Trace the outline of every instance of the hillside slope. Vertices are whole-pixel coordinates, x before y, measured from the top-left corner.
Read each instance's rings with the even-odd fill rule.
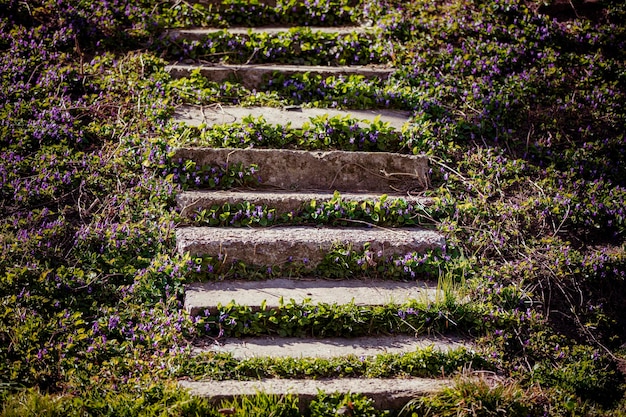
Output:
[[[378,404],[358,394],[318,393],[304,412],[295,396],[260,395],[215,403],[182,390],[177,381],[200,378],[216,380],[394,378],[441,378],[435,393],[414,399],[402,410],[403,415],[608,415],[626,413],[624,389],[626,270],[626,55],[626,7],[618,0],[561,2],[450,0],[442,2],[296,1],[154,2],[28,1],[0,0],[0,390],[2,415],[286,415],[386,414]],[[429,167],[396,196],[391,192],[354,200],[349,189],[310,198],[282,213],[274,204],[232,199],[232,194],[260,186],[257,171],[262,164],[204,164],[177,158],[176,149],[189,147],[283,149],[320,154],[329,151],[422,155]],[[307,261],[256,264],[177,250],[176,231],[192,228],[256,228],[429,229],[445,246],[389,257],[360,248],[334,246],[313,266]],[[332,280],[364,279],[428,283],[441,295],[382,305],[281,300],[277,310],[224,302],[194,315],[184,305],[190,283],[231,280],[262,281],[293,277]],[[327,357],[238,357],[226,351],[197,351],[208,344],[241,337],[392,336],[458,337],[470,343],[448,351],[419,347],[409,354],[391,352]],[[231,107],[393,111],[409,119],[400,130],[382,121],[319,116],[297,127],[253,117],[208,127],[206,111]],[[234,66],[300,67],[298,71],[212,80],[201,68]],[[179,206],[188,194],[221,190],[230,200],[191,209]],[[198,40],[172,36],[172,28],[220,28]],[[176,117],[191,108],[203,115],[202,123],[182,124]],[[190,72],[172,73],[172,65],[188,68]]]

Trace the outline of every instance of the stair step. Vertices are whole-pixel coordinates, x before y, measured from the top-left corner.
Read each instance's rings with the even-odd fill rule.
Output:
[[[205,65],[174,64],[166,66],[166,70],[175,78],[189,77],[193,71],[199,70],[201,75],[211,81],[220,83],[233,79],[242,83],[245,88],[256,89],[264,85],[271,76],[276,72],[286,75],[313,73],[324,77],[344,75],[360,75],[366,78],[372,78],[387,79],[396,69],[384,66],[319,66],[297,65],[277,65],[273,64],[259,65],[229,65],[225,64]]]
[[[234,123],[242,123],[245,117],[252,117],[256,118],[263,117],[266,122],[273,125],[285,125],[289,124],[291,129],[300,129],[313,118],[325,116],[331,117],[340,117],[372,122],[378,117],[381,122],[387,123],[397,131],[401,130],[404,124],[409,122],[411,112],[396,110],[345,110],[314,108],[304,108],[298,107],[291,110],[272,107],[247,107],[225,106],[191,106],[187,105],[178,107],[174,114],[176,120],[191,126],[197,126],[204,125],[209,126]],[[359,127],[367,127],[368,123],[359,122]]]
[[[247,202],[254,206],[264,206],[275,209],[275,215],[290,213],[297,213],[313,201],[320,203],[328,202],[334,198],[334,192],[287,192],[256,190],[250,191],[216,191],[196,190],[194,191],[185,191],[177,196],[177,203],[181,211],[181,215],[187,217],[191,216],[198,210],[229,204],[233,206]],[[411,195],[399,196],[389,195],[385,202],[392,202],[398,199],[404,199],[410,207],[419,206],[427,206],[431,204],[432,199]],[[381,194],[351,193],[342,193],[340,197],[343,202],[355,202],[376,201],[380,199]]]
[[[267,379],[252,381],[235,381],[231,380],[221,381],[206,380],[202,381],[179,381],[179,386],[190,390],[192,395],[207,397],[214,403],[240,396],[254,396],[260,392],[268,394],[279,395],[292,394],[298,396],[301,409],[307,406],[318,395],[320,391],[328,393],[359,393],[371,398],[378,409],[400,409],[414,398],[435,393],[448,386],[452,385],[453,381],[449,379],[408,378],[404,379],[379,379],[342,378],[338,379],[321,379],[317,380],[303,379]]]
[[[199,166],[211,166],[229,164],[242,164],[247,167],[253,164],[258,165],[258,173],[264,186],[287,190],[337,190],[341,192],[403,193],[424,191],[428,186],[428,158],[424,156],[377,152],[317,151],[307,151],[282,149],[190,148],[178,148],[175,152],[172,160],[192,160]]]
[[[177,251],[181,254],[188,252],[193,256],[220,256],[227,260],[238,260],[248,264],[265,266],[282,265],[289,262],[300,262],[304,259],[308,259],[308,266],[314,267],[320,263],[328,251],[338,243],[345,245],[356,251],[362,251],[368,243],[369,250],[375,254],[381,252],[380,258],[386,258],[394,255],[401,256],[415,252],[424,252],[431,249],[441,248],[445,242],[443,236],[434,231],[413,228],[407,229],[359,228],[325,228],[297,226],[293,227],[241,228],[206,227],[183,227],[176,230]]]
[[[185,309],[194,316],[206,310],[213,314],[217,312],[219,304],[226,305],[232,301],[239,305],[246,305],[254,311],[260,310],[263,302],[268,309],[280,308],[280,301],[300,303],[308,299],[313,304],[321,303],[343,305],[353,303],[359,306],[380,306],[392,303],[403,304],[411,300],[424,301],[433,301],[441,295],[435,282],[402,282],[386,280],[324,280],[320,279],[298,280],[281,278],[262,281],[221,281],[187,284],[185,294]]]
[[[334,34],[341,35],[347,35],[355,33],[364,33],[373,32],[374,28],[361,26],[343,26],[339,27],[240,27],[218,28],[196,28],[172,29],[167,31],[167,36],[173,40],[179,40],[183,39],[191,41],[198,40],[203,40],[208,36],[217,33],[222,32],[240,36],[245,36],[249,34],[261,34],[274,35],[282,33],[287,33],[294,30],[307,29],[314,33]]]
[[[279,358],[283,357],[304,358],[324,358],[343,357],[351,355],[358,357],[370,357],[382,354],[400,354],[413,352],[423,349],[431,348],[437,351],[447,352],[461,348],[467,348],[472,347],[468,340],[456,337],[404,336],[387,336],[385,337],[329,338],[328,339],[264,337],[222,340],[199,347],[194,348],[195,353],[211,352],[216,353],[229,353],[236,359],[242,360],[261,357]]]

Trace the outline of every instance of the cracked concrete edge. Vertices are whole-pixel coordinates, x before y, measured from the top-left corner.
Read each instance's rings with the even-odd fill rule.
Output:
[[[367,244],[372,257],[383,259],[392,256],[403,256],[414,253],[422,253],[428,250],[441,248],[445,243],[444,237],[436,231],[420,229],[407,229],[306,227],[294,226],[292,227],[246,228],[190,227],[177,228],[176,233],[176,247],[180,254],[189,253],[193,256],[207,256],[220,257],[234,261],[242,261],[250,265],[265,266],[281,265],[291,262],[303,262],[310,268],[317,266],[325,257],[330,250],[338,244],[346,246],[356,251],[363,251]]]
[[[261,185],[290,191],[311,189],[322,190],[338,190],[343,192],[386,193],[403,194],[421,192],[429,188],[430,184],[428,157],[423,155],[413,155],[382,152],[341,151],[337,150],[325,151],[311,151],[284,149],[181,147],[174,150],[172,161],[193,161],[199,166],[234,165],[241,164],[246,167],[256,164]]]

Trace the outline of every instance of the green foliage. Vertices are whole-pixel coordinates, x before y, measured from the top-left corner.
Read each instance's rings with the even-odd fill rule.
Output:
[[[290,74],[275,73],[265,79],[261,91],[250,91],[239,83],[227,81],[222,83],[211,82],[202,76],[200,70],[195,70],[188,76],[168,83],[167,87],[179,102],[207,105],[224,102],[249,106],[265,106],[278,107],[295,104],[323,108],[327,107],[340,108],[367,109],[380,107],[387,108],[412,109],[415,97],[412,93],[412,89],[405,79],[393,77],[387,80],[377,79],[366,79],[363,75],[325,76],[316,73]]]
[[[183,375],[214,379],[303,378],[359,377],[366,378],[421,377],[437,377],[454,375],[467,367],[472,366],[483,369],[492,369],[489,360],[477,353],[465,348],[459,348],[445,352],[431,347],[402,354],[383,354],[365,357],[357,357],[353,355],[328,359],[324,358],[254,358],[237,361],[227,354],[204,354],[182,364],[179,373]]]
[[[362,10],[358,1],[325,0],[312,2],[304,2],[296,0],[277,0],[273,6],[258,0],[245,1],[241,0],[226,0],[219,5],[210,5],[199,3],[178,3],[171,5],[159,3],[155,5],[156,18],[160,25],[167,27],[209,26],[214,27],[243,26],[267,26],[268,24],[302,26],[332,26],[358,23]]]
[[[248,202],[220,206],[215,205],[208,208],[198,209],[191,218],[192,224],[214,226],[266,226],[272,224],[326,224],[340,226],[366,226],[373,225],[393,227],[408,226],[431,226],[432,220],[429,207],[419,202],[408,202],[402,198],[394,198],[384,195],[377,199],[360,202],[343,199],[340,193],[335,192],[332,198],[326,201],[312,201],[298,209],[288,213],[277,213],[275,208],[255,205]]]
[[[310,150],[325,149],[333,149],[369,151],[382,151],[399,148],[399,136],[389,124],[378,119],[371,121],[354,119],[348,116],[333,116],[323,115],[312,118],[299,129],[292,129],[289,124],[275,126],[267,123],[262,116],[258,118],[247,116],[242,122],[212,126],[208,128],[201,128],[194,132],[185,132],[185,140],[180,142],[180,146],[234,147],[235,148],[257,147],[272,148],[293,148]]]
[[[204,165],[198,166],[194,161],[188,160],[179,164],[171,163],[167,170],[164,171],[172,181],[180,184],[183,189],[196,188],[221,189],[228,189],[240,186],[242,187],[259,184],[260,178],[254,174],[259,170],[256,164],[245,166],[241,163],[220,166],[216,165]]]
[[[309,408],[311,417],[331,417],[345,415],[368,417],[372,417],[388,415],[387,413],[377,411],[374,406],[372,400],[363,395],[354,393],[342,394],[337,393],[331,394],[319,393],[317,397],[312,401]]]
[[[402,256],[385,256],[382,251],[375,252],[366,245],[361,251],[341,244],[336,244],[327,252],[318,264],[312,265],[308,258],[295,259],[291,256],[285,259],[283,263],[271,265],[256,265],[237,260],[230,260],[221,255],[213,256],[193,257],[194,264],[189,276],[198,281],[233,279],[255,280],[268,278],[317,276],[323,278],[341,279],[353,277],[367,277],[393,280],[404,279],[420,279],[425,280],[438,278],[443,270],[450,271],[463,268],[462,261],[456,262],[452,261],[452,256],[438,249],[425,251],[424,253],[408,253]],[[259,217],[258,223],[270,225],[272,216]],[[224,216],[230,212],[224,212]]]
[[[26,390],[16,394],[5,395],[0,413],[1,417],[37,417],[44,416],[48,417],[99,416],[139,416],[143,417],[170,416],[194,416],[198,415],[219,417],[221,414],[205,400],[190,395],[169,385],[157,384],[140,385],[142,392],[133,392],[122,390],[110,390],[90,389],[85,392],[84,396],[78,397],[70,395],[54,395],[41,393],[34,389]]]
[[[520,385],[468,382],[415,404],[417,415],[496,415],[500,414],[609,415],[624,412],[623,379],[608,351],[624,344],[625,255],[624,232],[626,171],[624,163],[625,8],[621,1],[604,1],[600,14],[587,14],[583,2],[572,2],[577,12],[564,16],[549,5],[514,0],[473,2],[463,0],[402,2],[282,1],[271,7],[252,2],[231,1],[223,8],[187,3],[61,1],[35,0],[26,2],[4,1],[0,10],[0,246],[0,384],[3,415],[218,415],[215,409],[166,385],[189,360],[188,340],[205,335],[240,334],[330,335],[465,330],[484,336],[490,364],[500,376],[515,378]],[[386,261],[337,246],[321,269],[333,278],[365,273],[394,277],[425,273],[441,278],[442,298],[435,303],[371,308],[285,303],[280,311],[251,311],[242,306],[224,305],[220,315],[191,318],[180,308],[184,286],[198,266],[231,276],[264,278],[275,276],[283,266],[259,270],[212,260],[207,264],[174,254],[175,196],[183,187],[255,184],[254,167],[172,166],[169,149],[195,132],[175,128],[169,121],[176,105],[182,103],[286,106],[308,102],[318,107],[410,109],[413,120],[398,136],[380,123],[355,128],[354,120],[316,119],[301,131],[283,131],[260,120],[203,135],[213,145],[257,144],[257,132],[265,146],[382,150],[429,154],[431,159],[434,204],[427,208],[405,206],[403,200],[366,202],[362,206],[345,201],[315,202],[286,218],[264,206],[256,216],[243,216],[251,207],[214,207],[198,215],[198,223],[266,226],[283,222],[346,225],[356,221],[389,226],[431,224],[447,236],[447,252],[394,260],[378,270]],[[214,84],[197,75],[173,82],[164,69],[166,55],[177,58],[200,57],[212,62],[276,62],[336,64],[393,63],[397,70],[388,80],[306,74],[268,78],[261,91],[250,91],[235,83]],[[273,36],[216,34],[201,44],[163,45],[161,28],[186,25],[347,24],[366,21],[376,27],[365,35],[316,34],[305,28]],[[428,363],[446,365],[453,373],[467,357],[382,357],[375,363],[342,358],[340,374],[435,373]],[[334,362],[248,363],[217,356],[206,359],[206,368],[253,377],[253,365],[270,375],[292,372],[325,374]],[[295,412],[291,400],[260,399],[258,404],[288,413]],[[348,400],[334,398],[319,406],[322,414],[348,405]],[[351,399],[367,413],[373,413],[366,400]],[[244,414],[257,409],[252,403],[240,406]]]
[[[587,346],[561,346],[557,343],[553,348],[553,360],[556,359],[557,365],[553,366],[543,363],[537,365],[533,371],[534,380],[539,383],[554,387],[567,393],[587,401],[592,401],[601,405],[611,407],[621,398],[624,381],[624,377],[617,368],[615,363],[595,350]]]
[[[416,417],[439,416],[461,416],[465,417],[492,416],[514,416],[524,417],[530,415],[542,415],[545,411],[541,404],[544,399],[539,393],[527,392],[515,384],[468,377],[457,381],[453,387],[443,389],[441,393],[435,395],[414,400],[405,406],[400,415]]]
[[[474,303],[467,303],[459,299],[450,291],[440,291],[434,301],[424,300],[416,300],[401,304],[390,304],[382,306],[361,306],[354,302],[343,305],[321,303],[313,304],[309,299],[299,303],[293,300],[287,301],[282,300],[278,308],[270,309],[264,303],[259,310],[232,302],[226,305],[219,305],[216,311],[205,310],[193,320],[196,334],[239,337],[264,335],[330,337],[340,337],[346,334],[357,336],[384,334],[423,334],[435,332],[466,332],[473,331],[477,334],[483,334],[494,329],[502,329],[519,323],[519,313],[500,312],[496,314],[485,309],[491,306]]]
[[[163,40],[164,54],[172,59],[188,59],[235,64],[253,64],[276,63],[304,65],[349,65],[382,64],[393,61],[393,44],[381,41],[373,28],[363,32],[351,32],[345,33],[314,31],[307,27],[296,27],[277,33],[255,32],[250,31],[246,34],[233,33],[226,30],[209,33],[200,40]]]
[[[287,395],[281,396],[262,393],[258,393],[254,396],[250,397],[243,397],[229,401],[224,401],[220,404],[219,415],[230,415],[242,417],[252,416],[263,417],[267,416],[280,417],[296,417],[301,415],[298,405],[298,398],[293,395]]]

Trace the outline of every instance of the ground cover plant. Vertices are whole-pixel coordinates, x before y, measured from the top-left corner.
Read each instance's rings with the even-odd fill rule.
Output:
[[[217,407],[177,389],[174,382],[189,365],[190,341],[202,334],[268,329],[294,333],[289,320],[228,305],[220,312],[194,319],[181,309],[182,286],[199,264],[174,252],[174,227],[183,220],[175,207],[175,195],[197,181],[170,158],[182,130],[170,120],[176,105],[199,97],[204,102],[294,104],[313,99],[314,105],[351,108],[392,107],[411,110],[412,122],[400,142],[386,141],[387,151],[425,153],[430,157],[433,202],[423,219],[446,236],[451,260],[436,265],[449,280],[466,285],[474,310],[462,316],[468,329],[480,329],[480,351],[467,357],[437,359],[452,372],[468,361],[486,360],[499,379],[492,381],[461,380],[449,390],[407,406],[404,415],[614,415],[626,412],[623,370],[626,321],[622,311],[626,294],[626,161],[626,67],[626,7],[618,0],[605,0],[594,6],[575,0],[563,8],[560,2],[451,0],[440,2],[280,2],[272,9],[256,4],[246,16],[235,1],[223,11],[183,2],[0,0],[0,389],[1,415],[222,415]],[[165,71],[163,32],[168,26],[257,24],[272,14],[279,24],[371,22],[381,34],[375,43],[360,40],[340,47],[346,63],[380,58],[399,67],[389,81],[348,78],[317,79],[307,76],[273,80],[259,93],[232,83],[213,85],[195,76],[173,81]],[[382,309],[377,317],[392,331],[407,323],[416,328],[431,314],[445,327],[447,309],[433,304],[427,314],[415,314],[417,305]],[[202,185],[231,187],[254,178],[253,167],[202,167]],[[243,416],[271,408],[279,415],[298,415],[292,398],[260,398],[222,405]],[[376,414],[367,399],[330,396],[321,394],[310,415],[331,415],[351,404],[369,415]],[[383,372],[385,366],[344,357],[338,364],[317,363],[317,375]],[[196,374],[224,371],[250,378],[250,364],[218,356],[204,358]],[[343,209],[360,222],[375,223],[373,202],[365,207],[326,207],[317,217],[332,218]],[[267,363],[253,365],[270,375],[312,372],[308,363]],[[406,207],[394,206],[382,223],[392,227],[402,224]],[[359,318],[361,313],[323,305],[330,313]],[[318,148],[350,146],[349,140],[325,143],[323,134]],[[226,223],[237,216],[221,207],[214,214]],[[189,58],[192,51],[168,52],[172,60]],[[266,146],[283,146],[273,131]],[[291,306],[288,312],[303,315],[308,306]],[[269,55],[269,40],[258,40]],[[413,362],[392,365],[405,371]],[[318,208],[303,213],[311,218]]]
[[[267,78],[260,91],[253,92],[236,82],[215,83],[201,76],[200,71],[195,71],[188,77],[170,83],[171,93],[176,102],[200,105],[209,105],[219,103],[231,103],[246,106],[259,105],[277,107],[293,105],[304,105],[325,108],[348,108],[352,109],[393,108],[409,110],[413,108],[415,98],[407,79],[393,77],[387,80],[377,79],[371,80],[359,75],[324,77],[318,74],[310,73],[287,75],[277,73]]]
[[[300,128],[294,130],[289,123],[279,126],[268,124],[262,116],[256,118],[248,116],[240,122],[195,129],[186,128],[177,135],[186,139],[178,141],[183,146],[227,147],[234,148],[261,147],[270,148],[274,147],[313,150],[321,149],[325,150],[338,149],[349,151],[384,151],[388,149],[399,149],[401,142],[400,134],[385,122],[381,122],[379,118],[372,121],[362,120],[348,116],[338,116],[330,117],[325,115],[311,118]]]
[[[240,26],[250,27],[274,25],[299,26],[321,26],[356,25],[366,15],[367,9],[356,7],[356,3],[352,1],[311,1],[279,0],[272,5],[256,0],[249,1],[231,0],[226,0],[219,5],[198,3],[192,4],[186,2],[166,3],[158,3],[154,5],[154,17],[159,25],[167,27],[217,27]]]
[[[376,199],[360,202],[342,198],[341,194],[336,192],[333,197],[325,201],[312,200],[304,204],[298,209],[289,212],[277,211],[274,207],[255,205],[248,202],[234,204],[214,205],[209,208],[199,209],[189,214],[189,224],[216,226],[230,226],[237,227],[258,225],[263,226],[278,224],[327,224],[345,226],[351,225],[355,226],[372,227],[376,225],[389,227],[398,226],[413,226],[434,227],[435,221],[430,214],[430,207],[419,201],[415,202],[400,198],[391,198],[387,195],[382,195]],[[187,182],[194,185],[196,181],[192,180]]]
[[[316,32],[306,27],[299,27],[275,34],[260,33],[236,34],[226,31],[220,31],[206,35],[203,39],[190,41],[186,40],[164,40],[163,53],[168,57],[182,59],[195,59],[210,62],[220,62],[232,64],[253,64],[274,63],[316,65],[353,65],[389,63],[394,55],[393,43],[381,42],[375,32],[341,34]]]

